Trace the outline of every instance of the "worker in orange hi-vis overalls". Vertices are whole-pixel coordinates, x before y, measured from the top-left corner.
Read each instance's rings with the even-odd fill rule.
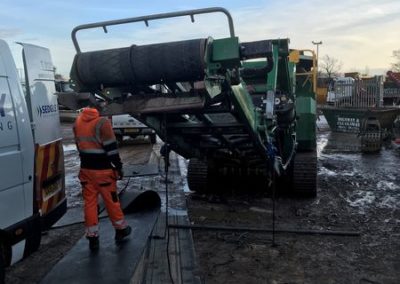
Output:
[[[89,241],[89,246],[91,250],[96,250],[99,248],[98,219],[98,212],[97,199],[99,193],[102,196],[110,219],[115,229],[115,240],[120,241],[131,233],[131,227],[127,225],[122,211],[117,192],[116,180],[123,178],[122,164],[117,147],[117,142],[110,121],[104,117],[100,117],[98,110],[95,108],[89,107],[84,109],[77,118],[74,127],[74,134],[81,161],[81,167],[79,177],[82,187],[84,202],[84,211],[86,231],[86,236]]]

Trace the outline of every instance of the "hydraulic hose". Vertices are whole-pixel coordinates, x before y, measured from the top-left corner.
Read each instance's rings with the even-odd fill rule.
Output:
[[[173,224],[169,224],[170,228],[181,229],[203,230],[218,231],[241,231],[261,233],[272,233],[274,229],[262,228],[257,228],[236,226],[210,225],[193,225]],[[319,230],[309,230],[287,229],[275,229],[274,232],[277,233],[289,233],[305,235],[319,235],[342,236],[347,236],[356,237],[360,236],[360,232],[356,231],[341,231]]]

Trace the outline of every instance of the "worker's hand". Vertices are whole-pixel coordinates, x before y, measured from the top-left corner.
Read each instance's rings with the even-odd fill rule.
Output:
[[[117,179],[120,180],[123,178],[124,174],[123,170],[122,169],[118,169],[117,172]]]

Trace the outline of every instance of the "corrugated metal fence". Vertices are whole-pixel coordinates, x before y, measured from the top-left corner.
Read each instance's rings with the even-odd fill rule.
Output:
[[[377,76],[367,79],[358,79],[351,82],[335,82],[333,90],[333,99],[335,107],[367,108],[372,108],[381,107],[383,104],[383,76]]]

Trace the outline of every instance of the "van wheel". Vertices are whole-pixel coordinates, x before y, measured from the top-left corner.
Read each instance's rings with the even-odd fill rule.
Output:
[[[156,142],[156,134],[150,134],[150,140],[151,144],[155,144]]]
[[[0,284],[4,284],[5,282],[5,262],[3,250],[1,242],[0,244]]]
[[[123,142],[123,135],[119,134],[117,134],[115,135],[117,142],[118,146],[120,146]]]
[[[28,256],[39,248],[41,241],[42,232],[40,219],[38,218],[37,218],[34,223],[32,227],[34,228],[31,233],[27,236],[26,241],[24,253],[24,257]]]

